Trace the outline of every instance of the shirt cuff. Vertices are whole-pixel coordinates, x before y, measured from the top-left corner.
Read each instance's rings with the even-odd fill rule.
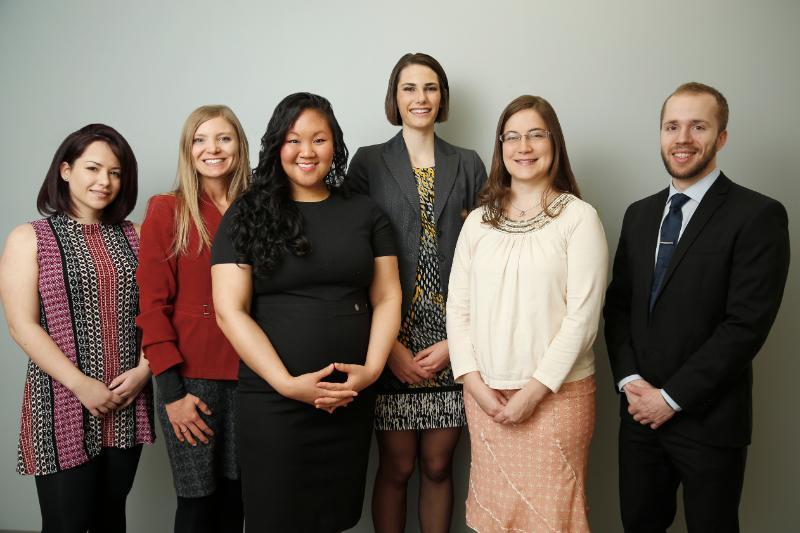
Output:
[[[676,412],[681,411],[681,407],[672,399],[666,391],[662,388],[663,389],[659,389],[659,391],[664,399],[671,408]]]
[[[176,365],[167,369],[163,372],[155,377],[156,382],[158,389],[158,394],[161,400],[166,404],[182,399],[187,393],[180,373]]]
[[[558,392],[563,382],[553,378],[550,376],[543,375],[540,368],[533,373],[532,379],[535,379],[541,383],[548,388],[551,392],[556,393]]]
[[[174,341],[165,341],[143,346],[143,351],[150,365],[150,369],[154,376],[157,376],[168,369],[172,367],[183,363],[183,359]]]
[[[619,393],[620,392],[624,392],[624,386],[631,382],[636,380],[643,379],[641,375],[637,374],[633,374],[633,375],[628,376],[619,381],[618,386]]]

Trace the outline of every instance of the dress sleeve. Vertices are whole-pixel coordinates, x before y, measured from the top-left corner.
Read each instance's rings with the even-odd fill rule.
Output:
[[[219,226],[213,242],[211,254],[211,265],[228,263],[247,264],[252,264],[249,259],[236,252],[233,241],[231,230],[234,216],[238,213],[239,205],[238,199],[228,209],[222,219]]]
[[[461,382],[464,375],[471,372],[479,370],[475,356],[470,333],[471,329],[470,273],[471,269],[473,250],[470,236],[474,226],[480,223],[480,210],[475,210],[469,215],[462,228],[457,241],[448,287],[448,293],[446,307],[446,321],[448,344],[453,375],[456,381]]]
[[[172,323],[172,316],[177,287],[177,258],[172,252],[174,240],[174,207],[167,196],[156,196],[150,200],[145,218],[141,226],[139,262],[136,276],[140,291],[140,312],[136,322],[142,333],[142,348],[154,375],[158,375],[167,369],[183,362],[183,358],[177,347],[177,335]]]
[[[595,210],[587,204],[582,204],[586,207],[579,212],[567,235],[567,263],[566,312],[558,332],[549,344],[533,377],[553,391],[557,392],[580,354],[585,353],[591,346],[596,336],[607,281],[608,255],[607,243],[601,222]]]
[[[374,202],[372,205],[372,227],[371,244],[374,257],[389,256],[397,256],[398,253],[391,224],[387,216]]]

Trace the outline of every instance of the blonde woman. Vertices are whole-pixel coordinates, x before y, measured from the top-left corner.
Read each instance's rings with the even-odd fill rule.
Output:
[[[174,191],[151,198],[142,228],[142,242],[137,277],[140,287],[140,314],[136,323],[142,331],[144,353],[156,378],[158,390],[157,413],[165,435],[178,499],[174,532],[241,532],[243,518],[233,422],[233,406],[239,362],[237,355],[216,324],[211,292],[210,259],[211,244],[223,215],[233,200],[248,186],[250,174],[248,144],[240,122],[227,106],[201,106],[191,113],[185,122],[181,136],[176,186]]]

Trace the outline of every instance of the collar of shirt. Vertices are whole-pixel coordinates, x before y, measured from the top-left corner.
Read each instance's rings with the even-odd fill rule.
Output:
[[[669,212],[670,201],[673,195],[681,192],[691,198],[683,206],[681,210],[682,216],[681,227],[679,233],[679,239],[683,233],[704,196],[713,184],[720,174],[720,170],[716,168],[700,180],[683,191],[678,191],[671,182],[668,196],[662,215],[662,222]],[[654,265],[657,260],[660,244],[657,244],[654,260]]]
[[[713,170],[701,179],[683,191],[678,191],[671,180],[670,184],[667,202],[668,205],[673,196],[681,192],[686,195],[692,200],[699,204],[704,196],[719,176],[721,172],[718,167],[713,169]]]

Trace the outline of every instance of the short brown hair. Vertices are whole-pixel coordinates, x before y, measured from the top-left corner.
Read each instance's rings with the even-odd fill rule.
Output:
[[[689,82],[681,85],[677,88],[667,97],[662,105],[660,116],[660,124],[663,120],[666,105],[669,99],[680,94],[710,94],[716,100],[717,106],[717,115],[719,126],[719,133],[726,131],[729,114],[729,108],[726,98],[717,89],[705,84],[697,82]]]
[[[523,95],[510,102],[502,112],[497,124],[492,161],[488,178],[479,198],[479,205],[487,207],[482,220],[498,228],[503,214],[503,206],[510,193],[511,177],[503,161],[502,143],[499,139],[507,122],[511,116],[523,110],[532,109],[540,115],[550,133],[550,140],[553,145],[553,159],[549,174],[552,180],[551,185],[545,195],[551,190],[569,193],[580,198],[580,193],[568,157],[564,136],[556,113],[548,101],[539,96]],[[542,207],[546,214],[551,215],[543,201]]]
[[[101,222],[108,224],[117,224],[122,222],[135,207],[138,193],[138,165],[132,149],[123,136],[112,127],[102,124],[90,124],[67,136],[56,151],[41,187],[37,199],[37,209],[42,215],[65,214],[76,216],[75,207],[71,199],[68,183],[61,178],[61,163],[67,163],[71,167],[91,144],[98,141],[106,143],[120,163],[120,190],[114,201],[104,208],[100,216]]]
[[[397,104],[397,89],[400,74],[404,68],[410,65],[420,65],[428,67],[435,72],[438,78],[441,94],[440,106],[435,121],[442,122],[447,121],[449,109],[449,87],[447,77],[440,63],[433,57],[424,53],[407,53],[400,58],[394,67],[389,78],[385,102],[385,112],[388,120],[392,125],[399,126],[403,124]]]

